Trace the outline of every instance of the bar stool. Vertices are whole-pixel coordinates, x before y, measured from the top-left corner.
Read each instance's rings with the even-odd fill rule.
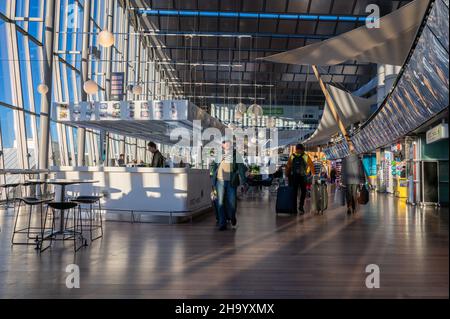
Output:
[[[15,203],[16,199],[15,194],[17,187],[21,184],[19,183],[6,183],[8,184],[4,184],[0,185],[0,188],[4,190],[5,194],[6,202],[5,200],[4,205],[3,207],[6,209],[11,208],[15,208]],[[11,199],[9,195],[9,194],[12,188],[13,192],[13,198]],[[11,200],[13,204],[11,207]]]
[[[80,205],[78,206],[79,214],[81,217],[82,205],[89,205],[89,209],[87,209],[89,223],[88,227],[90,234],[90,240],[93,241],[102,237],[103,235],[103,222],[101,212],[101,204],[100,202],[101,196],[79,196],[74,199],[70,200]],[[100,233],[97,237],[93,237],[93,231],[100,229]],[[93,205],[97,203],[99,208],[94,209]]]
[[[43,184],[43,182],[33,182],[27,181],[20,184],[23,188],[22,187],[21,192],[22,196],[28,197],[32,197],[36,198],[38,197],[35,191],[33,192],[31,187]]]
[[[19,203],[17,211],[15,215],[15,220],[11,242],[12,245],[37,245],[37,250],[39,247],[39,234],[43,234],[46,230],[46,213],[44,219],[43,209],[43,205],[51,201],[47,200],[40,199],[33,197],[22,197],[18,199]],[[23,228],[17,229],[20,214],[20,210],[22,203],[29,207],[27,215],[28,215],[27,226]],[[33,208],[39,206],[40,208],[40,226],[32,226],[31,223],[33,212]],[[14,237],[18,234],[26,234],[26,238],[25,241],[16,241]],[[28,241],[34,239],[33,243]]]
[[[83,246],[87,245],[82,235],[82,230],[81,215],[74,212],[73,215],[73,227],[66,227],[66,221],[63,214],[67,211],[69,212],[78,206],[78,204],[74,202],[49,202],[48,205],[53,216],[52,219],[52,233],[48,236],[42,236],[41,251],[43,251],[51,246],[53,240],[66,240],[73,239],[74,243],[74,252],[76,252]],[[55,230],[56,218],[55,211],[59,211],[61,216],[60,219],[60,226],[59,230]],[[43,241],[50,240],[50,244],[44,249],[42,249],[43,245]],[[81,241],[83,245],[77,246],[77,239]],[[62,234],[62,238],[58,239],[57,236]]]

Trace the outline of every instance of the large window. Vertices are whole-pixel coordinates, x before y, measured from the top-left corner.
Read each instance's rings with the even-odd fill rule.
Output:
[[[50,120],[49,132],[41,132],[41,120],[46,120],[46,114],[41,114],[41,105],[43,97],[38,91],[39,84],[44,84],[45,50],[45,38],[46,0],[18,0],[12,1],[0,0],[0,168],[37,168],[42,134],[49,134],[49,165],[78,165],[78,139],[82,137],[80,129]],[[144,88],[144,93],[140,98],[160,98],[154,94],[161,92],[161,85],[155,81],[164,81],[164,75],[149,58],[156,56],[137,33],[139,27],[133,24],[129,17],[132,13],[121,7],[121,1],[110,0],[54,0],[56,10],[53,18],[56,26],[53,51],[52,88],[52,103],[75,103],[82,100],[82,63],[83,35],[89,33],[88,78],[93,80],[101,87],[97,95],[87,97],[91,101],[107,100],[107,69],[116,72],[124,72],[128,85],[141,84]],[[109,160],[117,158],[124,151],[130,160],[149,161],[149,155],[146,149],[146,141],[117,135],[110,133],[106,156]],[[98,165],[101,155],[100,131],[85,130],[85,152],[84,157],[86,165]],[[108,27],[108,5],[112,5],[113,29],[115,40],[114,46],[110,49],[99,46],[97,34]],[[86,15],[90,17],[89,30],[83,30],[83,20]],[[126,90],[129,98],[136,98]],[[163,89],[166,95],[170,94],[167,89]],[[85,10],[90,3],[90,11]]]

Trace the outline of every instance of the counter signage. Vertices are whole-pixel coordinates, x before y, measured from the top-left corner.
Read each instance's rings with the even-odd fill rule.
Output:
[[[59,121],[71,121],[75,122],[84,121],[123,120],[161,120],[166,121],[188,120],[188,102],[185,100],[165,100],[163,101],[115,101],[93,102],[83,102],[67,104],[55,104],[54,118]]]
[[[111,75],[111,100],[118,101],[123,100],[124,92],[124,79],[125,75],[124,72],[112,72]]]
[[[426,132],[426,143],[429,144],[438,141],[442,139],[445,139],[449,137],[448,130],[448,124],[444,123],[442,123],[431,129]]]

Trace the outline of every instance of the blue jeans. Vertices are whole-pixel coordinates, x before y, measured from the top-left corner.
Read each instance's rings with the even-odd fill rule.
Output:
[[[216,197],[213,201],[213,208],[215,213],[216,221],[219,222],[218,204],[218,202],[217,195]],[[211,177],[211,183],[213,183],[213,179]]]
[[[236,204],[237,188],[232,186],[229,181],[225,181],[217,180],[216,184],[217,196],[217,201],[219,220],[219,227],[225,227],[227,223],[227,219],[231,219],[231,220],[235,219],[236,213]]]

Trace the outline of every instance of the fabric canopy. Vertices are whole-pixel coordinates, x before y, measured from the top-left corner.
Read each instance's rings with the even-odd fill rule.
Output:
[[[371,113],[371,105],[376,102],[375,98],[369,99],[359,97],[331,85],[327,85],[327,88],[336,106],[338,115],[346,127],[358,122],[362,122],[367,120]],[[337,122],[335,120],[327,103],[325,105],[323,114],[318,127],[314,133],[309,139],[305,141],[305,144],[311,146],[324,144],[329,141],[332,135],[340,132]]]
[[[341,64],[346,61],[356,61],[362,63],[373,63],[397,65],[403,65],[414,41],[418,30],[421,24],[429,4],[429,0],[416,0],[379,19],[379,28],[369,28],[365,25],[353,30],[327,40],[281,53],[262,58],[264,60],[279,63],[307,65],[318,65],[320,66]]]

